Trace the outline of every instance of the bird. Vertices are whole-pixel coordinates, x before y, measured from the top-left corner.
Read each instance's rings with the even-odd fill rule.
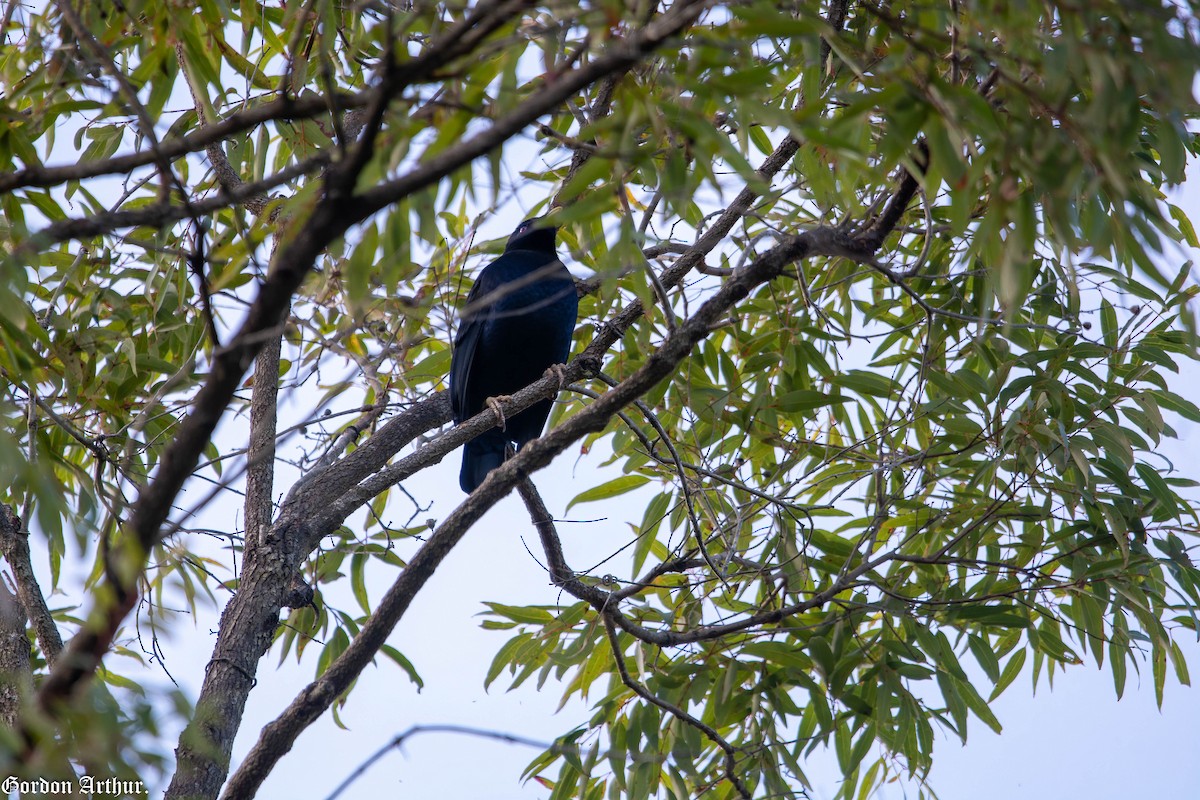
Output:
[[[454,423],[459,424],[543,376],[549,368],[567,362],[578,313],[578,297],[572,276],[555,252],[557,229],[535,218],[523,221],[509,237],[504,252],[482,270],[469,294],[452,350],[449,387]],[[459,480],[463,492],[470,493],[507,457],[510,445],[515,452],[540,435],[551,410],[552,400],[545,399],[501,422],[465,444]]]

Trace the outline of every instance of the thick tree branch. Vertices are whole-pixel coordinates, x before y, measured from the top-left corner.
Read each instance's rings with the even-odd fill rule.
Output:
[[[16,596],[10,591],[3,575],[0,575],[0,728],[11,730],[16,726],[24,699],[32,692],[32,675],[30,665],[30,648],[26,633],[27,618],[23,607]]]
[[[562,75],[485,130],[423,162],[402,177],[336,202],[320,201],[301,230],[282,246],[261,294],[242,329],[221,356],[231,375],[240,376],[252,347],[247,338],[265,327],[259,309],[280,308],[324,246],[348,227],[390,203],[436,182],[443,176],[497,146],[580,89],[612,73],[627,69],[690,24],[706,6],[703,2],[688,0],[628,39],[611,44],[609,51],[583,66]],[[181,741],[178,770],[167,797],[208,796],[220,782],[225,766],[197,747],[203,737],[227,756],[257,662],[268,646],[280,605],[278,576],[288,563],[296,563],[316,544],[311,535],[322,528],[317,519],[330,519],[328,512],[302,518],[287,513],[272,530],[270,537],[278,536],[281,546],[272,548],[273,557],[260,573],[247,570],[241,590],[227,608],[221,630],[239,628],[240,634],[219,640],[196,714],[204,723],[190,728]],[[196,407],[176,442],[208,438],[217,417],[201,418],[201,409],[223,408],[234,383],[214,369],[213,378],[197,397]],[[152,535],[144,520],[165,518],[164,498],[173,497],[187,472],[164,460],[159,477],[171,468],[173,483],[156,480],[161,496],[147,495],[135,530]],[[348,187],[355,182],[338,164],[327,175],[327,186]],[[517,2],[499,6],[515,13]],[[224,696],[216,690],[218,682],[230,692]],[[236,641],[247,647],[234,651],[230,645]],[[196,456],[187,452],[189,469]],[[345,163],[365,163],[351,156]],[[466,36],[466,41],[479,41],[478,36]],[[482,421],[480,430],[495,423]],[[336,480],[336,471],[325,476]],[[540,391],[549,392],[548,382]]]
[[[602,430],[613,416],[671,374],[698,342],[710,333],[711,325],[758,286],[779,276],[790,263],[813,256],[850,255],[868,259],[871,255],[837,229],[823,227],[786,239],[734,275],[653,353],[639,370],[544,436],[532,442],[495,470],[434,532],[413,557],[354,640],[318,680],[309,685],[277,719],[264,728],[260,738],[226,788],[225,798],[251,796],[278,760],[289,750],[299,733],[324,712],[370,662],[422,587],[447,555],[490,507],[523,481],[528,475],[550,463],[559,453],[588,434]],[[528,405],[558,387],[558,377],[549,375],[516,394],[505,407]],[[495,414],[490,409],[435,440],[442,441],[476,425],[495,425]],[[566,367],[567,380],[582,372],[583,355]],[[642,630],[640,638],[668,638],[668,632]],[[615,620],[626,631],[632,623],[621,616]]]
[[[13,572],[17,596],[32,624],[44,657],[51,667],[55,666],[63,649],[63,644],[58,628],[46,603],[32,567],[27,530],[22,521],[11,507],[0,503],[0,549]]]
[[[291,489],[274,524],[266,532],[266,539],[259,543],[256,557],[246,562],[238,590],[224,611],[216,644],[197,703],[197,715],[177,748],[178,768],[166,797],[215,796],[226,776],[228,752],[238,728],[259,660],[271,645],[285,595],[286,582],[321,537],[333,532],[341,520],[319,529],[314,522],[315,515],[365,476],[380,468],[388,459],[418,436],[450,419],[449,400],[444,392],[411,407],[388,422],[355,451],[329,467],[311,472]],[[214,747],[227,754],[221,763],[212,757]]]
[[[282,336],[273,336],[256,356],[250,411],[250,436],[246,472],[246,492],[243,505],[245,518],[245,557],[252,558],[271,523],[273,508],[272,496],[274,483],[276,434],[278,418],[277,404]]]

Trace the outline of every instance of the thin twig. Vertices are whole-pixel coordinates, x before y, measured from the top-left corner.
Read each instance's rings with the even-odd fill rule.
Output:
[[[625,664],[623,652],[612,619],[606,614],[604,618],[605,629],[612,649],[613,657],[623,684],[647,702],[668,712],[686,724],[697,729],[721,749],[725,755],[725,776],[744,800],[750,800],[751,795],[737,774],[736,767],[737,750],[713,728],[682,709],[658,697],[632,678]]]
[[[517,735],[467,726],[443,724],[439,725],[416,725],[396,736],[364,761],[325,799],[334,800],[342,794],[371,767],[390,751],[401,748],[406,741],[420,734],[437,733],[446,733],[459,734],[484,738],[507,743],[540,748],[555,753],[578,753],[579,747],[572,745],[563,746],[556,743],[547,743]]]

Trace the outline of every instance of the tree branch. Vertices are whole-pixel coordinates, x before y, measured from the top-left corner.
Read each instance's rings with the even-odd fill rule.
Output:
[[[330,100],[322,95],[313,94],[300,98],[284,96],[279,99],[234,112],[220,121],[182,137],[161,142],[157,151],[138,152],[97,161],[87,161],[52,167],[30,166],[13,172],[0,174],[0,193],[8,193],[21,188],[48,188],[72,181],[79,181],[111,174],[128,174],[139,168],[152,164],[160,157],[173,160],[204,150],[211,145],[228,139],[270,121],[304,119],[327,113]],[[377,90],[372,89],[354,94],[338,93],[337,98],[338,107],[345,109],[354,109],[366,106]]]
[[[744,800],[750,800],[751,795],[736,773],[736,749],[714,729],[681,708],[659,698],[631,677],[624,662],[624,655],[611,617],[606,614],[604,618],[605,629],[622,683],[645,701],[666,711],[688,725],[698,730],[720,748],[725,755],[725,768],[726,778]]]
[[[333,800],[342,795],[348,787],[391,750],[401,748],[405,741],[419,734],[438,733],[448,733],[479,737],[507,743],[536,747],[558,753],[579,753],[579,746],[565,746],[554,743],[546,743],[507,733],[459,725],[416,725],[397,735],[384,746],[380,748],[354,770],[325,800]]]
[[[13,572],[18,600],[31,621],[44,657],[51,668],[55,666],[63,649],[63,643],[57,626],[47,605],[33,570],[28,541],[28,532],[22,521],[11,507],[0,503],[0,549]]]
[[[276,436],[278,417],[277,406],[282,335],[274,336],[258,353],[255,362],[250,412],[250,437],[246,471],[246,492],[243,505],[245,520],[245,558],[253,558],[271,523],[273,508],[272,501]]]
[[[0,728],[11,730],[16,726],[24,700],[31,694],[33,685],[30,664],[30,648],[26,633],[27,618],[23,607],[16,596],[10,591],[3,575],[0,575]]]
[[[190,442],[205,442],[221,409],[245,367],[246,355],[254,350],[247,337],[265,329],[266,312],[277,313],[325,245],[351,225],[391,203],[436,182],[440,178],[499,145],[578,90],[608,75],[628,68],[691,23],[707,5],[703,1],[686,0],[636,34],[611,44],[610,51],[581,67],[564,74],[483,131],[417,165],[406,175],[337,202],[320,201],[305,224],[282,247],[267,280],[242,329],[214,364],[213,377],[197,396],[195,411],[184,423],[172,451],[182,460],[168,462],[165,456],[155,482],[139,501],[135,528],[139,534],[153,536],[149,521],[165,519],[167,498],[173,497],[188,472],[182,469],[184,455],[189,470],[199,452]],[[226,757],[242,713],[249,680],[271,639],[258,634],[267,623],[270,632],[281,605],[276,573],[286,563],[297,563],[315,543],[311,536],[338,513],[323,505],[305,518],[283,513],[269,536],[281,539],[280,556],[260,574],[247,569],[242,588],[226,610],[221,630],[242,628],[238,635],[219,639],[196,713],[205,723],[189,735],[202,737]],[[218,784],[225,768],[200,749],[181,745],[180,766],[167,797],[205,795]],[[354,186],[340,165],[329,171],[327,186]],[[350,473],[344,469],[322,474],[332,481],[349,478]],[[519,2],[489,5],[515,14]],[[411,566],[405,572],[415,582],[422,571]],[[496,423],[493,418],[477,421],[480,431]],[[537,390],[549,394],[551,384],[544,380]],[[336,504],[336,510],[352,506],[356,499]],[[443,415],[448,404],[442,398],[436,411]],[[264,772],[246,780],[261,782]],[[218,684],[230,693],[219,697]],[[468,42],[482,40],[477,35],[464,38]],[[246,649],[231,650],[234,641]],[[162,479],[166,473],[173,475],[169,483]],[[346,163],[362,163],[353,157]],[[306,489],[316,486],[306,480]]]
[[[206,215],[226,207],[243,204],[271,189],[315,172],[330,162],[328,153],[319,153],[310,158],[282,169],[278,172],[259,181],[244,183],[230,192],[220,192],[210,197],[192,201],[186,204],[160,203],[133,210],[104,212],[83,217],[65,219],[51,224],[32,234],[15,248],[11,258],[19,258],[64,241],[90,238],[120,229],[145,226],[160,227],[182,220]]]
[[[149,143],[150,152],[158,168],[162,184],[162,199],[167,200],[172,184],[179,190],[182,201],[186,204],[189,198],[186,190],[175,173],[170,161],[160,149],[153,122],[129,80],[117,67],[108,51],[96,39],[87,28],[69,0],[58,0],[56,4],[65,21],[76,37],[117,85],[119,94],[123,97],[127,106],[138,120],[140,132]]]
[[[733,276],[654,352],[640,369],[559,426],[529,444],[489,474],[482,484],[447,518],[421,546],[355,638],[319,679],[308,685],[278,718],[266,726],[252,750],[226,787],[224,798],[252,796],[277,761],[290,749],[297,736],[341,695],[372,659],[423,586],[444,559],[487,510],[533,472],[549,464],[558,454],[586,435],[602,430],[613,416],[671,374],[699,341],[708,335],[712,324],[757,286],[780,275],[791,262],[818,255],[838,255],[857,252],[857,245],[838,229],[823,227],[786,239]],[[490,408],[427,444],[414,458],[437,445],[437,453],[458,437],[470,438],[499,421]],[[506,415],[558,389],[559,377],[549,374],[517,394],[502,406]],[[566,381],[582,373],[586,355],[578,357],[565,369]],[[669,632],[641,630],[639,637],[648,641],[672,637]],[[621,616],[616,621],[627,631],[633,623]],[[588,598],[604,602],[609,594]],[[336,513],[350,513],[341,504]]]

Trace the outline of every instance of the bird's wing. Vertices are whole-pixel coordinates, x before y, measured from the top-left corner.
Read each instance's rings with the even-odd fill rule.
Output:
[[[467,384],[469,379],[470,367],[483,326],[483,320],[477,318],[462,321],[455,339],[450,376],[450,384],[452,412],[455,422],[461,422],[466,418]]]
[[[482,333],[491,311],[490,307],[474,309],[471,315],[462,319],[455,337],[450,376],[452,411],[456,422],[460,422],[468,416],[466,409],[471,368]],[[495,268],[500,258],[482,271],[468,295],[465,307],[470,308],[482,298],[493,292],[503,284],[503,270]]]

